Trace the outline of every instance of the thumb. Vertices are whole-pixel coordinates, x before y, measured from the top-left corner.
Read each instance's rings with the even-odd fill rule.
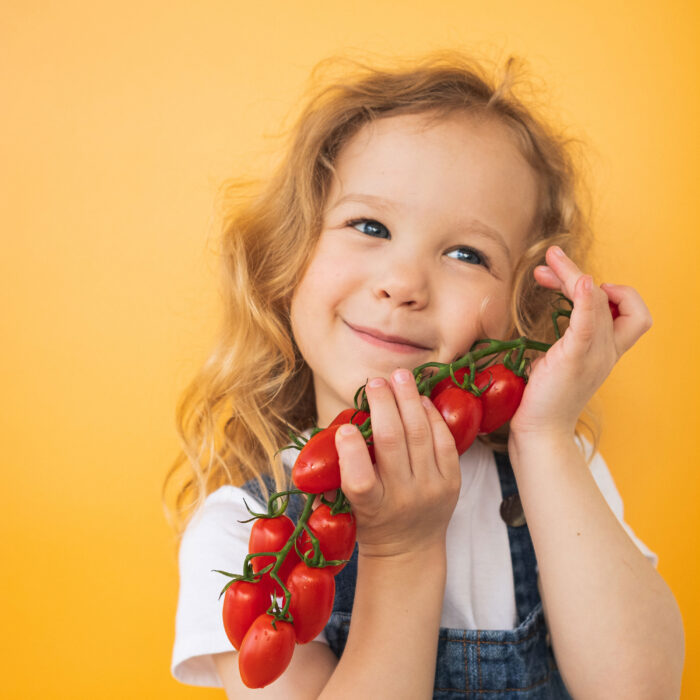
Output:
[[[344,424],[337,431],[335,437],[336,450],[338,454],[341,477],[341,487],[352,506],[371,507],[381,498],[381,484],[371,460],[365,440],[357,427],[352,424]]]

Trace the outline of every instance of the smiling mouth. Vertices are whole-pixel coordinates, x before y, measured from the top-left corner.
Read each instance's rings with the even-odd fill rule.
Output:
[[[409,353],[424,352],[430,350],[430,348],[419,344],[411,340],[398,336],[386,335],[375,329],[353,325],[345,321],[345,323],[351,330],[358,337],[371,345],[401,353]]]

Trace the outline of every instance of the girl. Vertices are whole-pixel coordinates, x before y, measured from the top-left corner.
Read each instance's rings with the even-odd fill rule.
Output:
[[[579,416],[617,361],[652,324],[641,296],[628,285],[594,285],[585,270],[591,235],[580,201],[580,187],[566,142],[512,94],[513,60],[498,84],[460,54],[444,53],[388,70],[367,68],[316,93],[298,120],[286,159],[255,197],[234,202],[223,234],[227,317],[220,344],[181,400],[179,419],[191,475],[178,494],[177,512],[189,521],[180,546],[180,591],[173,656],[173,675],[184,682],[225,687],[230,698],[456,698],[485,692],[490,698],[671,698],[679,695],[684,648],[682,624],[674,597],[655,569],[656,559],[623,521],[621,500],[595,444],[583,439]],[[237,655],[224,635],[218,593],[224,582],[212,569],[241,570],[250,528],[242,497],[260,510],[270,491],[288,488],[292,456],[276,457],[291,424],[298,431],[328,424],[366,381],[375,445],[375,465],[354,425],[339,429],[336,440],[344,489],[356,515],[358,544],[351,563],[337,576],[334,611],[323,635],[296,650],[290,666],[278,680],[261,690],[248,690],[239,679]],[[449,430],[431,402],[419,396],[410,369],[428,361],[451,362],[480,338],[528,337],[554,343],[550,304],[556,290],[574,300],[568,329],[544,356],[534,357],[524,397],[509,426],[478,441],[459,459]],[[619,304],[620,317],[612,321],[607,301]]]

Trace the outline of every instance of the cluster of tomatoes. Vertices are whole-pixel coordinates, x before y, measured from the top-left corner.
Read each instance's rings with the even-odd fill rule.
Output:
[[[270,517],[258,517],[252,528],[249,543],[249,554],[268,553],[250,558],[254,580],[235,580],[226,588],[223,610],[224,629],[233,646],[237,649],[240,675],[246,686],[253,688],[264,687],[278,678],[289,665],[296,644],[307,643],[319,635],[328,622],[335,597],[335,575],[344,567],[351,556],[356,542],[356,528],[354,516],[349,511],[332,514],[330,506],[323,502],[310,513],[300,533],[295,537],[298,528],[288,516],[283,514]],[[275,567],[277,580],[270,575]],[[316,550],[311,535],[317,541]],[[296,547],[288,546],[291,540]]]
[[[356,540],[355,520],[348,506],[343,510],[341,506],[344,499],[341,492],[334,511],[326,502],[312,510],[307,507],[296,525],[288,516],[273,511],[265,515],[256,514],[249,541],[249,576],[235,576],[225,589],[223,621],[227,636],[238,652],[239,671],[244,684],[251,688],[264,687],[278,678],[289,665],[296,644],[308,643],[319,635],[329,621],[335,594],[335,576],[345,565],[352,554]],[[519,405],[525,386],[525,379],[503,364],[494,364],[476,373],[472,383],[468,366],[458,369],[432,386],[430,396],[454,436],[459,455],[467,450],[477,435],[493,431],[510,419]],[[374,462],[370,415],[367,411],[351,408],[341,412],[328,427],[315,433],[302,447],[292,471],[292,480],[296,488],[315,501],[319,494],[339,490],[341,479],[338,455],[335,446],[335,433],[341,425],[351,422],[359,426],[366,438],[370,456]]]
[[[469,381],[470,370],[466,367],[462,368],[435,384],[430,393],[430,398],[446,422],[455,440],[458,453],[462,454],[471,446],[477,435],[489,433],[500,427],[512,417],[520,403],[525,387],[525,378],[499,362],[475,373],[474,383]],[[292,478],[296,487],[308,493],[320,493],[340,488],[340,469],[335,444],[335,433],[342,423],[352,422],[361,427],[364,434],[370,413],[354,409],[346,409],[337,416],[329,426],[313,435],[302,449],[293,467]],[[373,460],[373,445],[368,435],[368,449]]]

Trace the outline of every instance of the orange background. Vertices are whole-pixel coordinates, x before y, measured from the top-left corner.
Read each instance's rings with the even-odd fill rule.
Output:
[[[272,138],[297,102],[309,72],[318,60],[335,53],[411,54],[438,47],[474,48],[498,59],[512,52],[525,56],[548,87],[548,100],[559,117],[590,144],[598,204],[598,232],[603,280],[631,284],[643,293],[656,325],[620,363],[599,394],[604,422],[602,449],[626,503],[626,517],[641,538],[660,555],[660,571],[674,590],[684,615],[688,643],[683,698],[700,697],[698,523],[699,358],[698,275],[699,64],[698,11],[687,2],[528,2],[418,1],[359,0],[345,3],[272,1],[175,3],[158,0],[118,3],[5,1],[0,28],[0,166],[2,325],[2,425],[3,487],[0,493],[3,615],[1,695],[10,698],[223,697],[221,692],[178,685],[169,674],[178,579],[173,541],[158,500],[162,478],[177,448],[173,415],[177,396],[206,353],[219,317],[212,218],[215,187],[225,176],[263,170],[276,144]]]

